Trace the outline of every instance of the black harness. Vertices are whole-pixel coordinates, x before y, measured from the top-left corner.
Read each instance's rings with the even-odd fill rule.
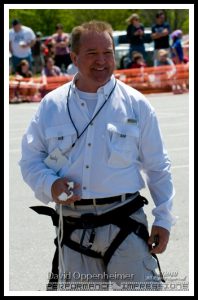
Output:
[[[97,215],[90,213],[81,215],[81,217],[77,218],[72,217],[68,216],[67,217],[63,216],[63,238],[61,246],[65,245],[74,250],[81,253],[91,257],[103,259],[105,266],[107,266],[112,256],[116,250],[120,245],[127,237],[132,232],[141,238],[147,243],[148,242],[149,234],[146,226],[143,224],[133,219],[129,216],[148,203],[147,199],[140,195],[139,194],[136,198],[126,204],[123,205],[101,215]],[[95,234],[95,228],[107,225],[112,224],[119,226],[120,230],[104,254],[104,255],[91,249],[94,240]],[[54,226],[58,227],[59,216],[55,210],[49,207],[41,206],[34,206],[30,208],[40,214],[47,215],[51,217]],[[58,274],[58,250],[57,237],[54,241],[56,246],[56,249],[52,264],[52,274]],[[75,242],[71,238],[72,233],[77,229],[83,229],[82,237],[80,243]],[[92,229],[90,236],[88,248],[83,245],[85,233],[87,229]],[[152,254],[157,261],[161,279],[164,283],[164,281],[159,262],[156,255]],[[55,281],[53,278],[53,284]]]

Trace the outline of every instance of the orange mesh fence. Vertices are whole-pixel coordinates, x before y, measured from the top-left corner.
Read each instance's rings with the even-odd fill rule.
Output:
[[[116,78],[137,89],[144,93],[165,92],[172,91],[173,86],[184,85],[188,87],[189,83],[189,68],[188,64],[180,64],[182,65],[165,66],[151,67],[147,67],[136,69],[132,69],[116,70],[115,73]]]
[[[10,103],[17,102],[39,102],[42,98],[45,95],[49,92],[58,87],[72,80],[73,76],[65,76],[47,77],[47,82],[45,85],[42,77],[34,78],[22,78],[17,76],[10,79],[9,84],[9,99]]]
[[[144,93],[167,92],[172,91],[174,86],[186,85],[184,86],[188,87],[189,83],[189,68],[188,64],[182,64],[180,65],[167,66],[153,67],[147,67],[136,69],[131,69],[115,70],[114,74],[116,78],[133,87]],[[36,101],[40,101],[43,96],[54,89],[72,80],[73,76],[67,75],[68,76],[47,77],[47,84],[44,84],[42,77],[36,78],[24,78],[14,77],[10,79],[9,86],[9,102]]]

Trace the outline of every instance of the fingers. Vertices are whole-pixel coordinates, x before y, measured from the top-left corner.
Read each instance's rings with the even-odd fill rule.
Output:
[[[151,248],[150,253],[157,254],[164,252],[167,246],[169,238],[169,234],[170,234],[168,230],[164,228],[157,226],[153,226],[151,232],[150,239],[149,237],[148,244],[149,244]]]
[[[149,252],[152,254],[159,254],[165,251],[165,250],[167,246],[167,242],[163,241],[159,242],[159,243],[156,247],[152,248],[153,249]]]
[[[72,197],[65,201],[62,201],[57,198],[54,198],[54,202],[58,204],[67,205],[69,205],[75,202],[80,200],[82,198],[78,195],[73,195]]]
[[[59,204],[66,205],[70,204],[81,199],[82,198],[78,195],[72,195],[72,197],[64,201],[63,199],[61,200],[60,201],[59,197],[62,193],[66,193],[69,196],[71,193],[72,190],[72,194],[75,189],[76,189],[80,188],[80,184],[76,183],[75,182],[74,187],[73,189],[69,189],[69,185],[68,182],[69,182],[67,178],[59,178],[52,184],[51,193],[52,193],[52,197],[55,203]]]

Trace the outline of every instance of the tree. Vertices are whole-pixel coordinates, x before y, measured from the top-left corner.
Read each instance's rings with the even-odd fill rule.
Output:
[[[79,25],[84,22],[94,19],[101,20],[109,22],[112,26],[114,30],[125,30],[127,26],[126,19],[133,13],[138,13],[140,17],[141,21],[145,27],[151,27],[155,20],[155,15],[158,10],[148,9],[145,10],[141,9],[137,9],[133,10],[129,9],[84,9],[15,9],[10,10],[10,26],[13,19],[20,19],[23,24],[31,28],[35,31],[41,31],[45,35],[50,35],[54,33],[56,24],[59,23],[63,24],[65,32],[71,32],[73,27]],[[189,13],[187,9],[167,9],[169,10],[164,10],[167,18],[167,20],[170,24],[172,30],[178,29],[182,29],[184,33],[188,33],[189,19]]]

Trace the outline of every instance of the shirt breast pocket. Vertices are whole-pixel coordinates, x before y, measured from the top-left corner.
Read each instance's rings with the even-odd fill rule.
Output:
[[[48,127],[45,132],[46,139],[47,143],[48,153],[51,153],[54,149],[58,148],[61,152],[62,154],[66,156],[69,154],[73,144],[76,138],[76,133],[73,127],[69,124],[64,124],[66,125],[62,125],[53,127]]]
[[[129,167],[132,163],[136,161],[137,162],[139,155],[139,127],[135,124],[116,123],[112,124],[108,123],[110,124],[107,124],[107,128],[108,152],[108,165],[112,167],[124,168]]]

